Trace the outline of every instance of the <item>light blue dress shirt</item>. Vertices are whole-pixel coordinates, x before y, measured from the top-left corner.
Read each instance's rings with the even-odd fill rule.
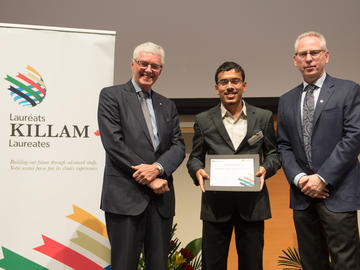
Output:
[[[152,126],[154,134],[155,143],[156,147],[157,148],[160,142],[158,134],[158,131],[156,119],[154,110],[151,97],[151,88],[149,91],[149,95],[146,95],[146,102],[149,110]],[[132,79],[132,83],[135,89],[137,94],[142,90],[139,85],[135,82],[133,78]],[[139,100],[140,100],[140,97],[141,96],[137,95]]]

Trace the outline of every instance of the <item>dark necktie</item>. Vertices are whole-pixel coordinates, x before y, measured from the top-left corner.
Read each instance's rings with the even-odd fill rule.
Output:
[[[156,150],[156,147],[154,134],[149,110],[147,105],[146,98],[148,95],[148,93],[145,93],[142,91],[139,92],[141,106],[144,116],[146,123],[150,136],[153,146],[154,150]]]
[[[303,130],[304,146],[306,154],[310,167],[312,167],[311,146],[311,140],[313,124],[314,106],[314,96],[313,91],[318,87],[312,84],[308,84],[304,90],[306,93],[303,104],[303,117],[302,126]]]

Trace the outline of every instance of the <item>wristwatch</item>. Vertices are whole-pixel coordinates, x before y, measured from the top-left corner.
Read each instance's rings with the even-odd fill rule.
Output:
[[[156,167],[159,171],[160,172],[159,175],[163,174],[163,168],[160,164],[156,162],[155,165],[156,163]]]

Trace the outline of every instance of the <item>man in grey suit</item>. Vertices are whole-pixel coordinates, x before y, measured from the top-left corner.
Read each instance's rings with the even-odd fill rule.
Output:
[[[264,240],[264,220],[271,217],[268,192],[264,180],[274,175],[280,166],[279,156],[277,151],[272,116],[271,112],[252,106],[242,100],[242,94],[246,91],[247,85],[244,71],[241,66],[233,62],[225,62],[217,70],[215,74],[215,89],[220,98],[221,103],[217,106],[196,116],[194,127],[193,148],[187,164],[188,170],[195,184],[200,186],[202,192],[201,217],[203,221],[202,246],[202,270],[226,270],[228,251],[233,228],[235,228],[236,244],[238,255],[238,263],[239,269],[254,270],[262,269],[262,259]],[[256,174],[261,179],[261,192],[250,192],[204,191],[204,179],[209,179],[209,175],[204,171],[206,154],[230,155],[245,154],[259,154],[261,166]],[[261,132],[264,136],[254,141],[248,139]]]
[[[179,126],[178,114],[174,103],[152,89],[162,70],[164,62],[164,50],[159,46],[150,42],[141,44],[135,48],[131,62],[132,79],[125,84],[104,88],[100,94],[98,110],[98,120],[101,138],[106,154],[106,158],[101,203],[101,209],[105,211],[106,222],[111,248],[111,258],[112,270],[136,270],[142,246],[144,245],[146,270],[167,270],[167,260],[175,203],[173,181],[172,174],[184,159],[185,149]]]
[[[299,250],[304,270],[323,270],[330,269],[329,254],[331,258],[332,270],[349,270],[360,269],[360,244],[356,209],[360,209],[360,168],[358,157],[360,150],[360,86],[352,81],[338,79],[326,74],[325,67],[329,60],[329,54],[324,36],[316,32],[307,32],[298,36],[295,42],[294,64],[302,74],[303,82],[296,87],[280,97],[278,111],[278,144],[283,167],[290,186],[290,206],[293,210],[293,215],[298,241]]]

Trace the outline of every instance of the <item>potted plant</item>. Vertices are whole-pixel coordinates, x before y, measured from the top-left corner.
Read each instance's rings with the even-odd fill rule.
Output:
[[[177,224],[174,224],[172,228],[170,245],[168,257],[168,270],[201,270],[201,257],[202,239],[198,238],[193,240],[184,247],[186,248],[180,248],[181,243],[179,239],[175,235]],[[142,249],[140,256],[139,264],[138,266],[138,270],[145,270],[145,265],[144,250]]]

